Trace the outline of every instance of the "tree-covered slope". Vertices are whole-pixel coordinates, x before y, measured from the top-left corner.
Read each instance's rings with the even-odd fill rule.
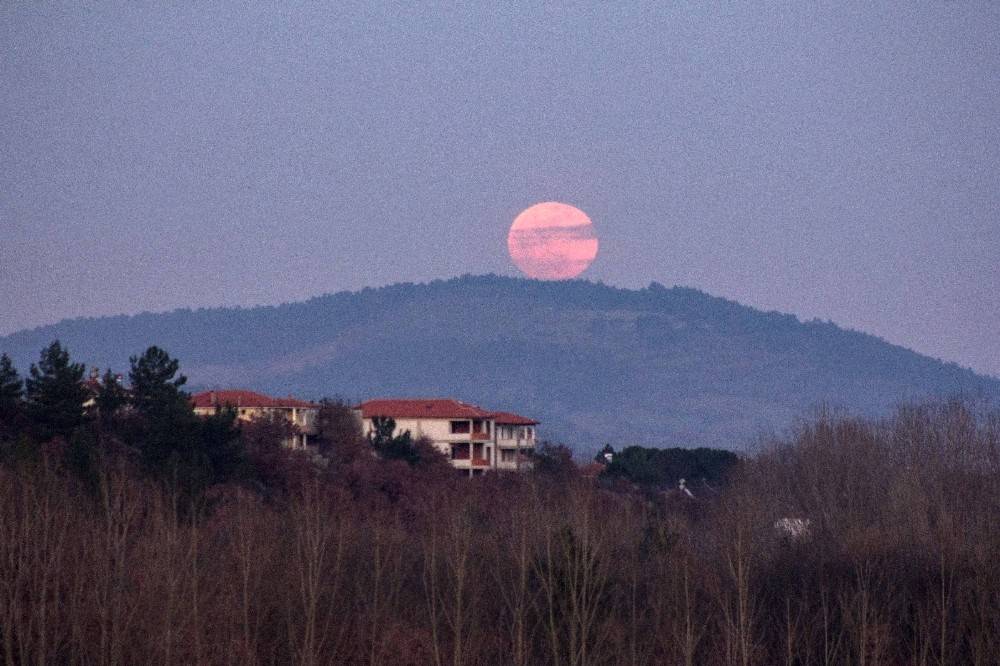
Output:
[[[156,343],[180,359],[193,387],[239,387],[311,397],[338,395],[352,400],[379,395],[452,396],[494,408],[516,410],[541,419],[543,434],[588,449],[602,443],[740,448],[756,434],[784,427],[817,404],[825,403],[869,414],[881,412],[903,399],[960,394],[1000,398],[1000,382],[829,323],[798,321],[794,316],[762,312],[691,289],[653,286],[631,291],[583,281],[543,282],[492,276],[481,276],[332,294],[293,304],[247,309],[180,310],[168,313],[72,320],[0,338],[0,350],[10,353],[23,373],[45,345],[58,337],[80,362],[123,370],[129,357]]]

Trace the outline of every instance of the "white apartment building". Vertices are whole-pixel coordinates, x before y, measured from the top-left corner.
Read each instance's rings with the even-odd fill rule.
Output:
[[[496,437],[496,468],[502,470],[518,470],[526,467],[530,468],[530,461],[526,460],[534,450],[535,442],[535,427],[538,421],[509,412],[495,412],[494,418]]]
[[[530,454],[535,444],[535,420],[508,412],[493,412],[453,399],[373,399],[362,403],[354,409],[362,424],[362,432],[367,438],[373,430],[373,419],[380,417],[389,417],[395,421],[394,436],[409,431],[414,438],[426,438],[439,450],[448,457],[454,467],[471,475],[481,474],[489,470],[506,470],[515,471],[530,468]]]
[[[210,415],[223,408],[231,408],[236,411],[237,420],[248,421],[254,418],[279,416],[288,420],[294,427],[294,435],[283,443],[287,448],[298,449],[306,449],[309,443],[309,437],[316,434],[316,419],[320,405],[290,397],[284,398],[275,398],[255,392],[243,390],[221,390],[197,393],[191,398],[195,413],[201,415]]]

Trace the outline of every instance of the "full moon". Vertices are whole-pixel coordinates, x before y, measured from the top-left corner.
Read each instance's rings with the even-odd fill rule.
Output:
[[[599,245],[591,220],[583,211],[567,204],[556,202],[542,202],[527,208],[516,217],[510,229],[507,240],[509,253],[516,266],[528,277],[545,280],[562,280],[575,278],[588,268],[596,257]]]

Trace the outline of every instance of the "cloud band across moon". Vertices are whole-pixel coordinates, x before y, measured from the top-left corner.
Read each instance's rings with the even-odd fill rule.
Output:
[[[556,202],[545,202],[528,208],[515,219],[508,236],[508,248],[512,259],[521,271],[533,278],[553,280],[574,278],[581,274],[592,262],[596,256],[599,245],[592,223],[585,213],[572,206]]]

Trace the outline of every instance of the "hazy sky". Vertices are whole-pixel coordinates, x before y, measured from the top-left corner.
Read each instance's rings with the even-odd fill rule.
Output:
[[[185,3],[86,7],[5,2],[0,10],[0,334],[68,317],[194,306],[276,303],[346,289],[475,273],[517,274],[506,253],[506,231],[519,210],[553,198],[578,206],[594,219],[601,254],[583,277],[617,285],[682,284],[761,308],[825,319],[1000,376],[1000,3],[840,3],[806,10],[805,3],[750,8],[640,7],[616,3],[523,9],[464,8],[336,2],[272,9]]]

